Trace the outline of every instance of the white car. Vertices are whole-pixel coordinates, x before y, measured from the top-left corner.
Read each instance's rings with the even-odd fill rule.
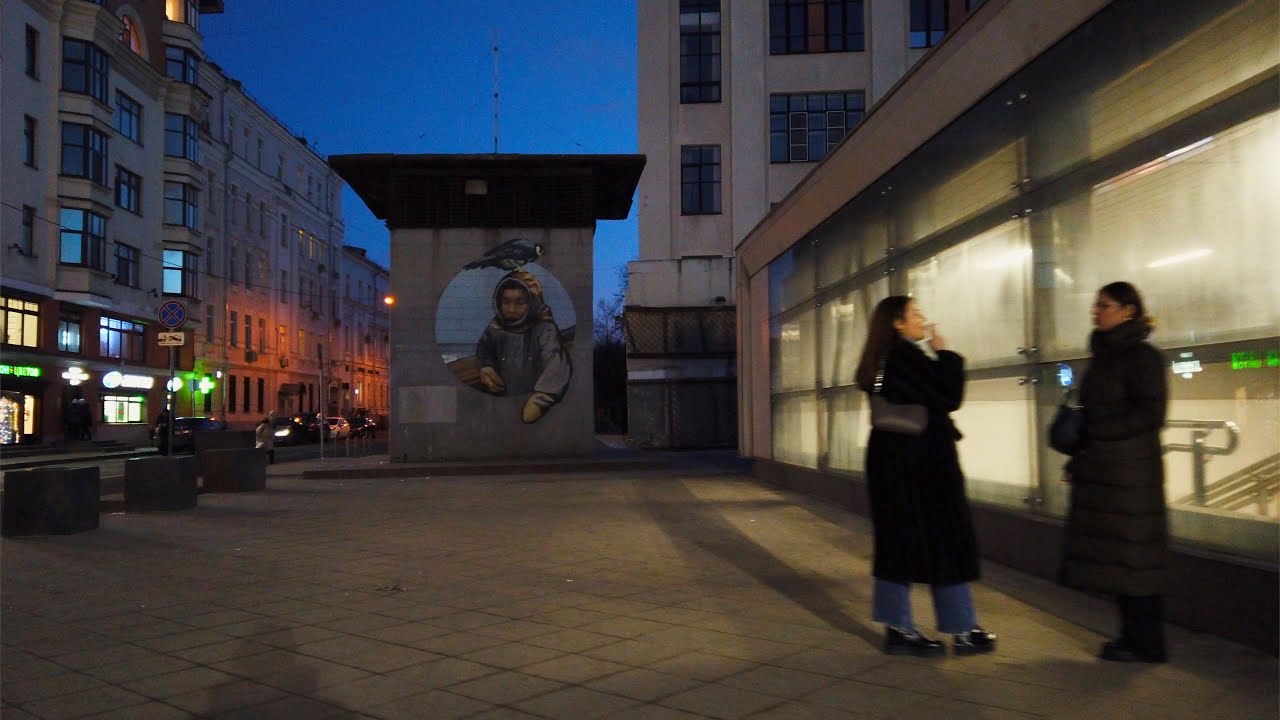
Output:
[[[350,425],[346,419],[342,417],[335,417],[331,416],[326,418],[328,430],[327,437],[332,440],[341,440],[346,439],[350,436],[351,430]]]

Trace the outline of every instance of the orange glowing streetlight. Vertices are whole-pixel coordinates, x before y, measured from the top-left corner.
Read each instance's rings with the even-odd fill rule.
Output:
[[[385,304],[389,306],[395,304],[395,298],[390,295],[386,295],[383,300]]]

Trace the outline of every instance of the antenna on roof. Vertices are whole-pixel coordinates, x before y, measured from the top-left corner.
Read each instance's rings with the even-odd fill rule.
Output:
[[[493,34],[493,48],[492,46],[494,60],[493,79],[494,93],[493,91],[494,105],[494,154],[498,155],[498,133],[499,121],[498,117],[499,97],[498,52],[499,54],[498,31],[494,27]]]

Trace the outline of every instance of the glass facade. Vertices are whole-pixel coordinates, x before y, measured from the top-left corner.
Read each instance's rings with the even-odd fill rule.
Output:
[[[1261,0],[1212,3],[1172,0],[1151,14],[1151,2],[1115,2],[1009,79],[768,266],[773,459],[829,472],[860,471],[868,430],[864,396],[852,384],[870,308],[889,293],[910,293],[969,363],[965,404],[953,416],[964,435],[960,455],[973,499],[1061,517],[1066,511],[1068,487],[1060,482],[1065,457],[1047,448],[1044,435],[1068,377],[1079,378],[1088,361],[1089,307],[1098,287],[1121,278],[1137,284],[1159,324],[1151,340],[1167,355],[1170,392],[1165,461],[1171,527],[1176,541],[1275,562],[1280,534],[1280,282],[1280,206],[1273,197],[1280,180],[1280,35],[1277,3]]]

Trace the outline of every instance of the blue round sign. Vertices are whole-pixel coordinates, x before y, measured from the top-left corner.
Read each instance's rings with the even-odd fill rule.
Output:
[[[158,319],[161,325],[170,330],[179,328],[187,319],[187,310],[183,304],[175,300],[165,301],[159,308],[158,313]]]

